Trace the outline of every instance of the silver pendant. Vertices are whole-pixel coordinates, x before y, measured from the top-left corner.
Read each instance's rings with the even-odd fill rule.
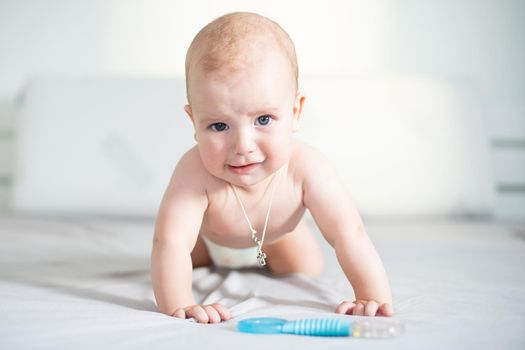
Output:
[[[266,264],[266,260],[265,260],[267,256],[266,255],[259,246],[258,248],[258,251],[257,258],[261,266],[265,266]]]
[[[267,257],[265,253],[264,253],[262,249],[262,245],[260,241],[258,240],[257,236],[257,232],[254,228],[252,231],[252,238],[255,243],[257,247],[257,261],[258,259],[260,265],[263,266],[267,265],[266,264],[266,260],[265,260]]]

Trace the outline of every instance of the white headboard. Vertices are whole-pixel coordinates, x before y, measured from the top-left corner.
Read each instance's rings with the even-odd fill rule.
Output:
[[[16,211],[107,214],[151,216],[155,214],[174,166],[184,151],[194,144],[191,122],[183,110],[186,99],[184,83],[180,80],[133,79],[116,78],[49,78],[35,80],[29,83],[25,92],[22,112],[17,127],[17,139],[13,205]]]
[[[302,124],[303,130],[302,137],[315,145],[331,158],[363,213],[372,216],[413,215],[483,215],[491,213],[493,204],[493,180],[484,96],[474,81],[420,76],[393,75],[376,77],[343,76],[327,77],[307,77],[302,85],[307,96]]]

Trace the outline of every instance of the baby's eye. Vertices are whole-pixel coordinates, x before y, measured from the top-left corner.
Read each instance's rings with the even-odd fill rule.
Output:
[[[272,117],[269,115],[262,115],[257,118],[257,122],[255,122],[259,125],[264,125],[262,126],[269,125],[272,121]]]
[[[210,127],[213,131],[220,132],[227,130],[229,128],[228,125],[222,122],[218,122],[210,125]]]

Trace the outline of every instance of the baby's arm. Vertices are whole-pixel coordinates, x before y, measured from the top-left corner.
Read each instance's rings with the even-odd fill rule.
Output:
[[[381,260],[366,232],[359,214],[348,193],[338,178],[329,161],[317,151],[311,150],[313,154],[308,154],[308,159],[303,162],[306,166],[306,177],[303,182],[304,200],[306,206],[312,214],[316,222],[327,241],[334,249],[339,262],[354,291],[357,302],[353,303],[344,300],[337,308],[335,312],[359,315],[380,315],[389,316],[393,315],[391,291],[385,270]]]
[[[196,243],[203,216],[208,204],[206,193],[202,183],[196,175],[195,162],[185,156],[179,163],[168,186],[161,204],[156,223],[152,254],[152,277],[153,287],[159,310],[163,313],[180,318],[193,317],[198,321],[204,323],[216,323],[230,318],[228,311],[220,304],[206,305],[197,305],[192,293],[192,268],[191,253]]]

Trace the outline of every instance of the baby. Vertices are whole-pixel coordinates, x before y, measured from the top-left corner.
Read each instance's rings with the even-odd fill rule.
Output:
[[[305,97],[298,89],[298,69],[295,48],[289,36],[279,25],[265,17],[250,13],[232,13],[216,19],[201,30],[190,45],[186,59],[186,79],[188,103],[185,110],[194,126],[196,145],[183,156],[176,167],[161,203],[156,223],[152,255],[152,280],[158,307],[161,312],[180,318],[192,317],[203,323],[218,323],[231,317],[226,307],[219,304],[199,305],[192,296],[192,268],[212,264],[232,268],[254,266],[266,268],[275,275],[302,273],[313,276],[320,275],[323,266],[322,255],[314,237],[302,219],[306,209],[310,211],[325,239],[334,249],[338,260],[355,293],[356,301],[342,301],[334,311],[342,314],[391,316],[393,312],[391,292],[383,264],[365,231],[362,221],[347,192],[327,159],[313,148],[293,138],[298,128]]]

